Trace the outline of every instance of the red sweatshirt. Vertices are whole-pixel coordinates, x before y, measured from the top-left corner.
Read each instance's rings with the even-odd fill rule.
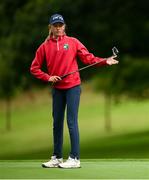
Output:
[[[75,38],[64,35],[64,36],[58,38],[57,40],[52,38],[52,37],[48,40],[41,44],[39,48],[37,49],[35,57],[31,65],[30,71],[35,77],[44,81],[48,81],[51,75],[52,76],[61,76],[74,71],[78,69],[77,59],[77,55],[81,60],[82,62],[86,64],[90,64],[103,60],[103,58],[95,57],[93,54],[89,53],[85,46],[78,40]],[[80,85],[81,82],[79,72],[76,72],[76,73],[69,75],[60,81],[54,84],[54,87],[60,89],[67,89],[73,87],[77,85]],[[47,67],[48,72],[46,73],[41,70],[42,65],[44,61],[46,61]],[[98,64],[98,66],[105,65],[106,63],[107,65],[106,60],[101,63]]]

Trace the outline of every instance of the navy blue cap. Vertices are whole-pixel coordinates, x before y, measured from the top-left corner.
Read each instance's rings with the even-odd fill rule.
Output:
[[[65,23],[63,18],[62,15],[58,14],[55,14],[51,16],[49,22],[49,24],[59,23],[63,23],[64,24]]]

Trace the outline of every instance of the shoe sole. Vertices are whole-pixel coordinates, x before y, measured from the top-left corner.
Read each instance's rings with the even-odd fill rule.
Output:
[[[76,169],[81,168],[81,166],[79,167],[64,167],[58,166],[59,168],[64,169]]]
[[[50,167],[43,164],[42,163],[42,167],[45,168],[58,168],[58,164],[57,166]]]

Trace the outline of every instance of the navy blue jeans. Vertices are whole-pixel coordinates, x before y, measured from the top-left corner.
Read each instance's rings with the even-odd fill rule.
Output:
[[[80,86],[76,86],[74,87],[69,89],[63,90],[53,88],[52,90],[53,104],[52,102],[53,110],[52,114],[53,116],[53,135],[54,149],[53,156],[54,154],[57,158],[61,158],[62,156],[63,136],[63,130],[64,120],[65,108],[67,111],[67,123],[69,131],[71,146],[70,157],[79,159],[80,157],[80,151],[79,138],[78,119],[78,113],[80,98],[81,90]]]

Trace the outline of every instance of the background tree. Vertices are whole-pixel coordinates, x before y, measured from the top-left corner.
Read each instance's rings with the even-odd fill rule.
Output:
[[[75,37],[85,44],[89,51],[93,53],[97,56],[106,57],[111,55],[111,49],[113,46],[117,46],[120,52],[120,64],[110,70],[106,68],[102,70],[98,68],[91,68],[81,73],[82,79],[89,79],[95,76],[101,76],[98,79],[96,84],[102,84],[97,89],[105,93],[106,97],[111,98],[110,93],[116,96],[124,94],[137,98],[148,97],[149,95],[149,87],[148,80],[149,64],[148,59],[149,55],[148,46],[149,17],[148,12],[148,8],[149,2],[144,0],[128,1],[110,0],[95,0],[91,2],[90,0],[77,0],[74,2],[70,0],[43,0],[31,0],[17,1],[6,0],[0,2],[0,13],[1,17],[0,36],[0,52],[1,84],[0,91],[13,95],[16,89],[20,91],[28,89],[35,85],[40,86],[42,85],[41,81],[36,80],[30,75],[29,68],[37,48],[45,39],[48,34],[48,26],[49,17],[54,13],[59,13],[63,15],[67,24],[67,34]],[[82,64],[79,60],[79,65],[81,68]],[[0,97],[4,96],[3,92]],[[110,99],[105,98],[110,102]],[[6,87],[6,81],[8,87]]]

